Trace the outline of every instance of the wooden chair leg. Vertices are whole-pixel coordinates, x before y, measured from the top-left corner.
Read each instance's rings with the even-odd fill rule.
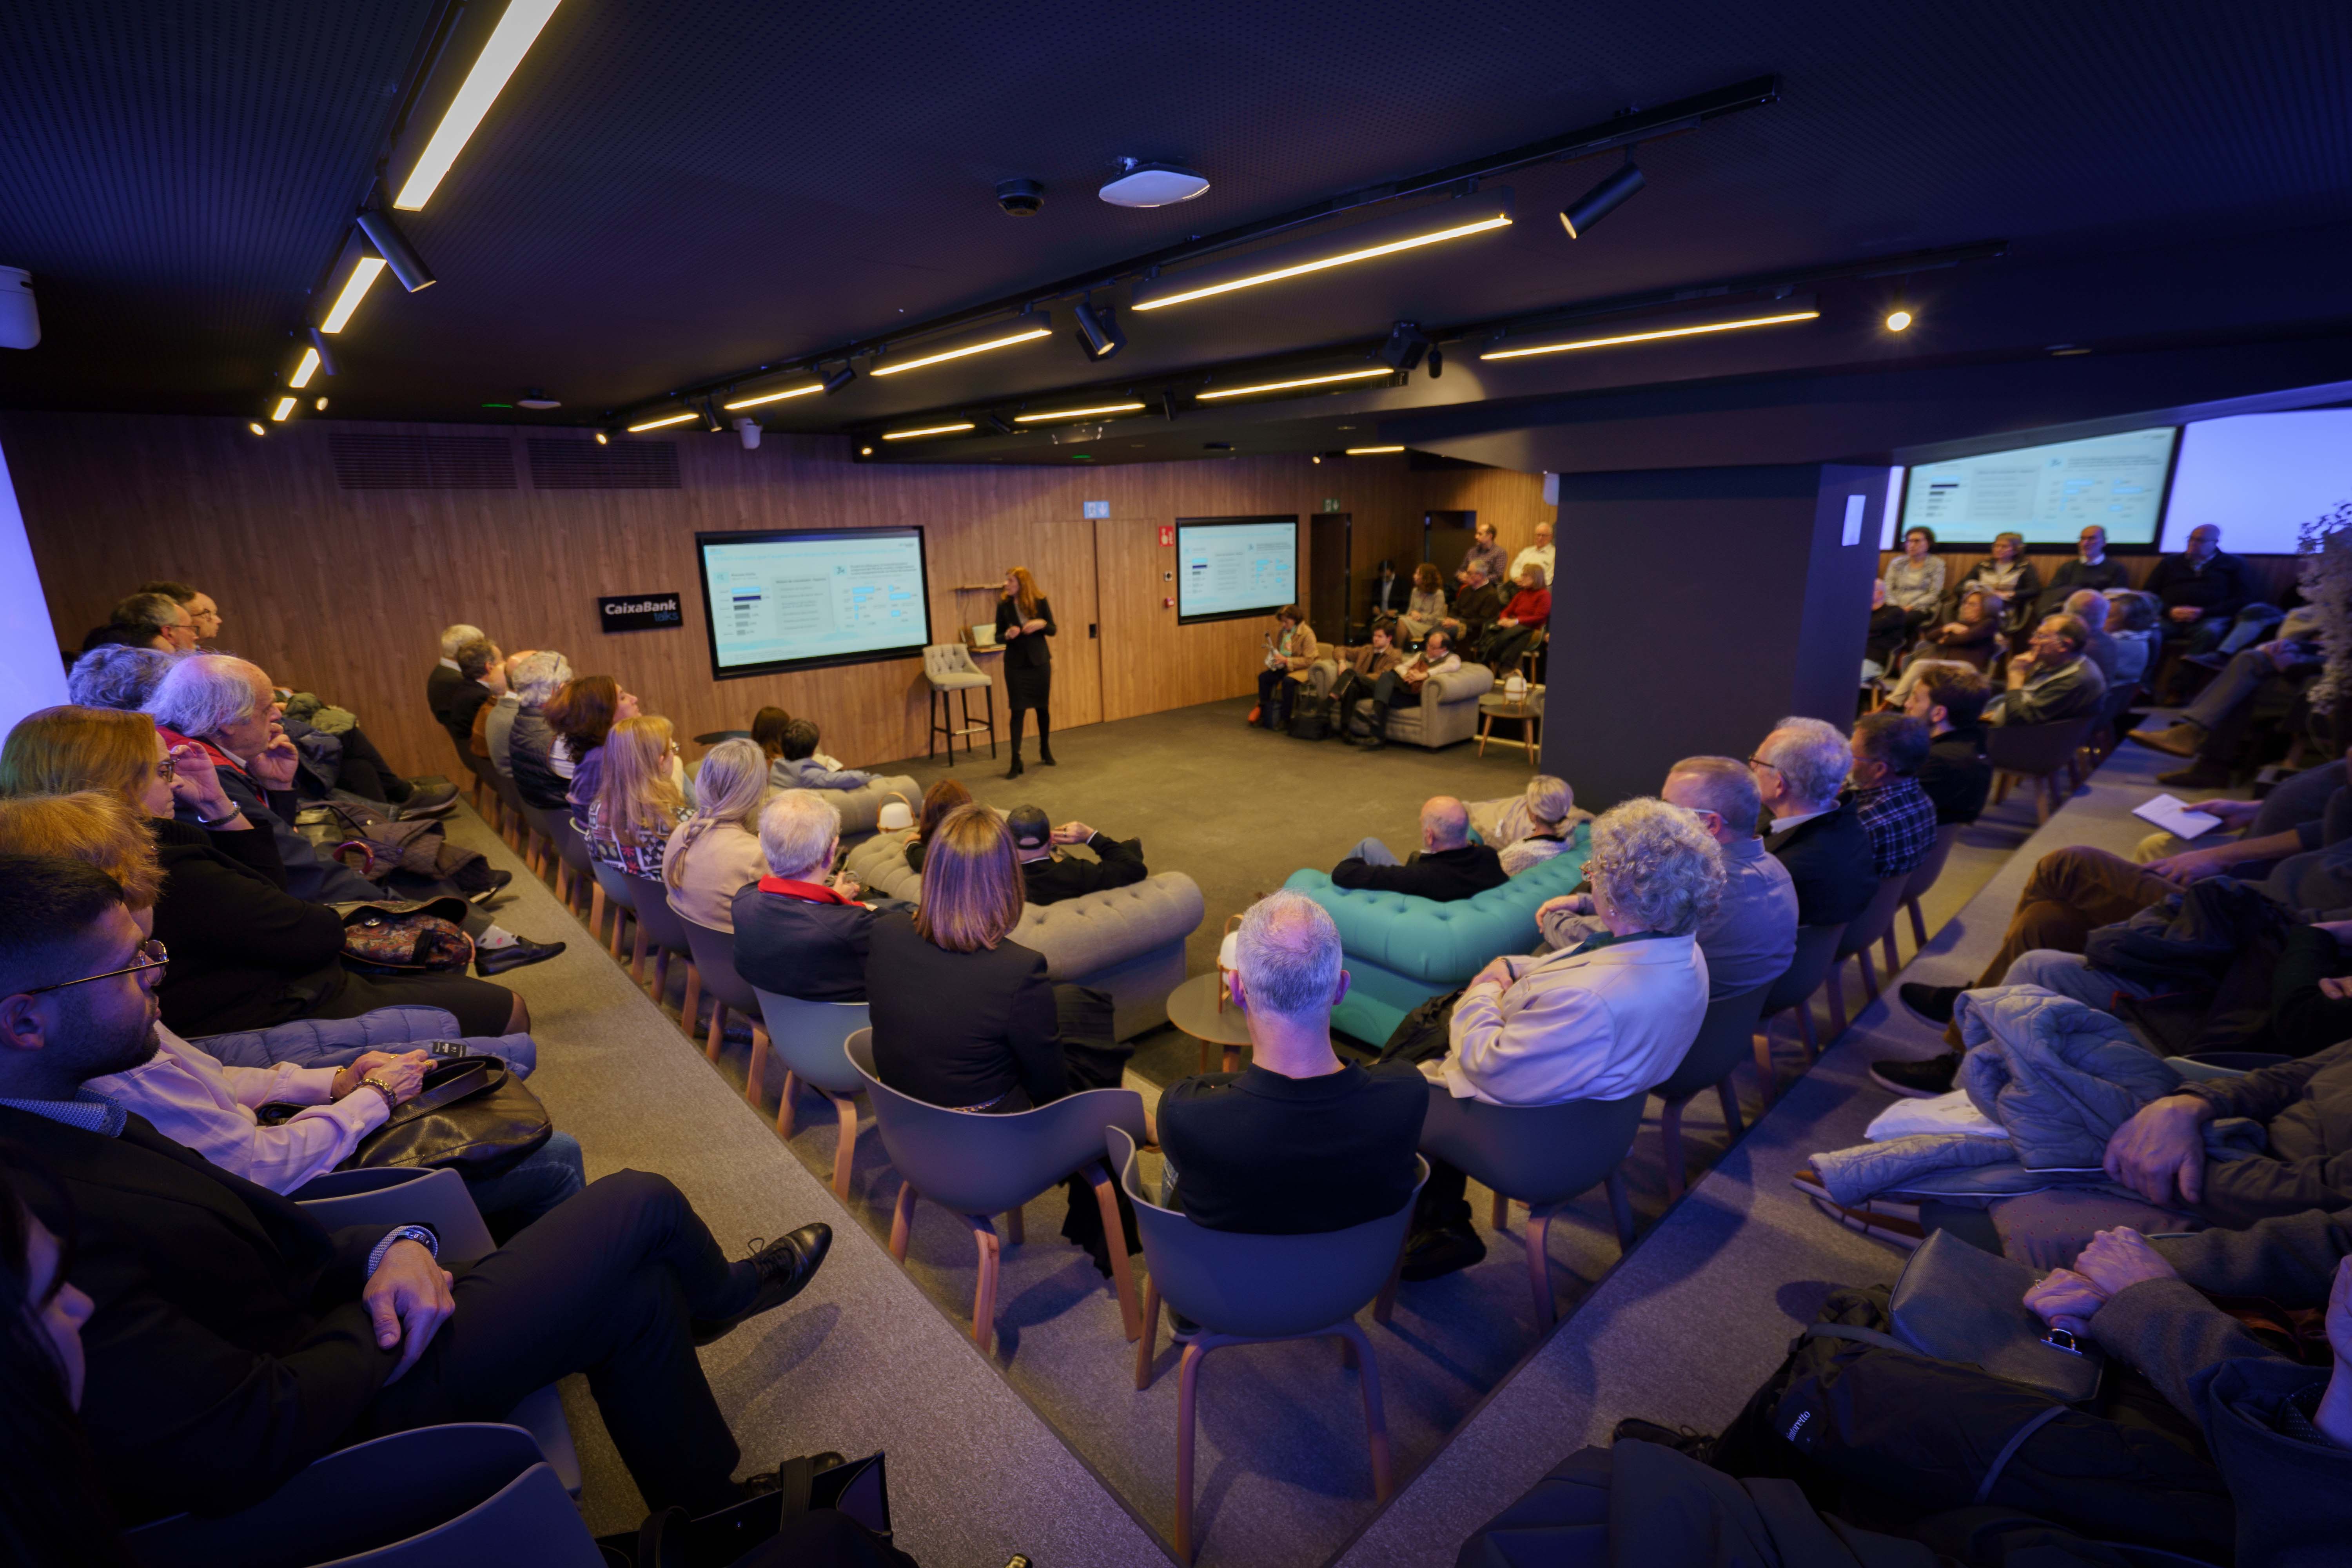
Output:
[[[686,963],[686,979],[681,1013],[681,1022],[684,1031],[689,1038],[693,1037],[697,1028],[700,987],[699,973],[689,958]]]
[[[991,1352],[992,1342],[992,1320],[998,1284],[1000,1247],[998,1235],[986,1216],[965,1216],[972,1227],[979,1260],[973,1310],[972,1339],[984,1354]]]
[[[647,953],[647,941],[642,922],[633,919],[631,922],[632,933],[630,973],[633,983],[643,988],[645,982],[644,971]]]
[[[787,1069],[780,1095],[780,1102],[774,1125],[775,1131],[779,1137],[788,1140],[792,1137],[794,1128],[794,1099],[798,1082],[796,1072]]]
[[[837,1198],[847,1204],[854,1163],[858,1121],[857,1106],[854,1096],[833,1097],[838,1121],[838,1131],[832,1187]]]
[[[1087,1168],[1088,1180],[1093,1184],[1104,1227],[1115,1292],[1120,1308],[1124,1331],[1130,1343],[1140,1335],[1141,1326],[1131,1263],[1125,1246],[1124,1228],[1118,1211],[1115,1189],[1106,1167],[1097,1165]]]
[[[652,997],[660,1005],[666,1005],[667,1000],[670,957],[669,949],[656,946],[652,952]]]
[[[1383,1404],[1373,1348],[1359,1326],[1350,1321],[1341,1326],[1342,1339],[1351,1343],[1356,1354],[1365,1405],[1370,1454],[1376,1503],[1386,1503],[1392,1492],[1391,1459]]]
[[[1551,1211],[1547,1206],[1531,1206],[1524,1235],[1528,1279],[1538,1332],[1548,1330],[1557,1319],[1549,1273],[1548,1236]]]
[[[1811,996],[1797,1004],[1796,1012],[1801,1037],[1809,1059],[1818,1059],[1822,1047],[1817,1037]]]
[[[1895,928],[1891,923],[1881,943],[1888,977],[1891,981],[1899,969],[1898,945]]]
[[[1773,1100],[1776,1084],[1776,1070],[1771,1053],[1769,1018],[1761,1021],[1754,1037],[1754,1055],[1762,1088],[1761,1100],[1764,1107],[1769,1108]]]
[[[1677,1100],[1662,1100],[1660,1118],[1661,1157],[1669,1201],[1678,1200],[1684,1194],[1685,1186],[1685,1155],[1681,1125],[1681,1115],[1685,1101]]]
[[[1198,1373],[1203,1354],[1197,1341],[1186,1345],[1179,1368],[1177,1479],[1173,1543],[1178,1562],[1189,1565],[1195,1558],[1192,1516]]]
[[[1636,1239],[1636,1224],[1622,1164],[1612,1169],[1607,1180],[1606,1188],[1613,1219],[1621,1244],[1621,1252],[1630,1252]]]
[[[1736,1088],[1731,1074],[1727,1073],[1715,1087],[1729,1136],[1735,1142],[1744,1135],[1745,1126]]]
[[[892,1226],[888,1247],[889,1252],[894,1260],[903,1264],[909,1246],[912,1218],[917,1194],[911,1184],[902,1181],[894,1207]]]
[[[1023,1209],[1016,1207],[1005,1212],[1005,1241],[1011,1245],[1025,1245],[1025,1223]]]
[[[719,1059],[723,1041],[724,1024],[727,1014],[726,1005],[713,998],[706,1049],[706,1059],[715,1062]]]
[[[1401,1246],[1397,1260],[1375,1301],[1373,1314],[1375,1322],[1386,1326],[1391,1322],[1404,1255],[1404,1247]]]
[[[1869,1003],[1874,1003],[1879,999],[1880,992],[1871,948],[1866,944],[1857,951],[1856,957],[1864,984],[1866,995]],[[1894,971],[1890,961],[1890,974]]]
[[[1928,937],[1920,903],[1917,898],[1912,898],[1906,900],[1906,907],[1910,919],[1915,939],[1915,950],[1925,950]]]
[[[1134,1373],[1134,1386],[1139,1392],[1147,1389],[1151,1382],[1151,1365],[1155,1352],[1157,1330],[1160,1306],[1160,1298],[1156,1279],[1148,1277],[1143,1309],[1142,1331],[1138,1342]]]
[[[1496,1191],[1491,1194],[1490,1218],[1490,1228],[1498,1233],[1506,1231],[1508,1215],[1508,1198],[1502,1192]]]
[[[593,879],[590,902],[589,930],[602,942],[604,936],[604,917],[608,900],[602,880]],[[610,954],[617,959],[620,931],[619,911],[615,905],[609,950]]]
[[[745,1092],[747,1102],[757,1108],[761,1099],[762,1080],[772,1044],[762,1023],[755,1019],[751,1025],[753,1039]]]
[[[1843,984],[1843,963],[1834,963],[1824,986],[1830,1012],[1831,1026],[1828,1040],[1832,1042],[1843,1036],[1848,1026]],[[1820,1050],[1814,1049],[1814,1059],[1818,1059]]]

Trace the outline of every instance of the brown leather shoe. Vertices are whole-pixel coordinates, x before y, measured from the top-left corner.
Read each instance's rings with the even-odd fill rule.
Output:
[[[2206,740],[2206,731],[2200,726],[2183,721],[2162,730],[2136,729],[2128,732],[2129,739],[2158,752],[2181,758],[2193,758]]]

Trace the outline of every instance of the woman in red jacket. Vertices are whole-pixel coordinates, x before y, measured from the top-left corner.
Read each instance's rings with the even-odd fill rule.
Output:
[[[1482,644],[1481,660],[1502,678],[1549,626],[1551,597],[1542,567],[1532,561],[1521,568],[1517,579],[1517,591]]]

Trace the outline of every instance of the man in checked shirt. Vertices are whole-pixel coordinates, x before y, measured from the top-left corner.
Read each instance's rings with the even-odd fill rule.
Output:
[[[1916,870],[1932,850],[1937,829],[1936,806],[1915,777],[1928,755],[1932,737],[1925,721],[1898,712],[1885,711],[1865,716],[1855,722],[1851,740],[1853,761],[1846,796],[1867,832],[1875,874],[1882,879]]]

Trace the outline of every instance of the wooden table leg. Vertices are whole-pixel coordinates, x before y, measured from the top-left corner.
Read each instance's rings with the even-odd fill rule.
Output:
[[[1492,728],[1493,717],[1491,712],[1482,711],[1480,717],[1480,728],[1477,754],[1482,758]]]
[[[1234,1073],[1241,1070],[1242,1063],[1241,1047],[1228,1044],[1223,1047],[1222,1068],[1225,1073]]]

